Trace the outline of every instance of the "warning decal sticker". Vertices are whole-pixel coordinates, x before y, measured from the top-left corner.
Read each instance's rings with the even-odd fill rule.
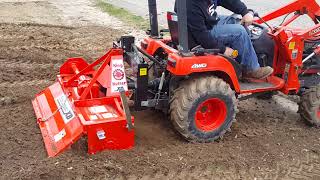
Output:
[[[69,123],[75,116],[75,115],[72,109],[69,101],[67,97],[65,96],[67,95],[63,95],[59,96],[59,97],[55,99],[55,101],[58,107],[60,113],[62,117],[65,124]]]
[[[125,73],[123,61],[122,59],[112,59],[111,64],[112,73],[111,82],[111,92],[114,93],[119,91],[119,88],[124,88],[125,91],[128,91],[128,86]]]

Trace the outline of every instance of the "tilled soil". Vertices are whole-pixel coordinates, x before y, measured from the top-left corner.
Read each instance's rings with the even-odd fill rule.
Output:
[[[320,139],[319,130],[308,126],[302,121],[296,111],[298,98],[279,95],[268,101],[252,99],[238,103],[240,111],[237,115],[237,121],[233,126],[231,131],[224,138],[218,142],[206,144],[194,144],[188,143],[175,133],[169,121],[165,115],[157,112],[150,111],[135,113],[136,123],[136,144],[134,149],[126,151],[107,151],[93,155],[87,155],[85,138],[80,140],[67,151],[55,158],[48,158],[30,101],[36,93],[53,83],[61,65],[67,57],[82,56],[91,61],[104,53],[106,48],[111,46],[113,40],[120,36],[121,32],[103,27],[86,27],[76,28],[30,24],[19,25],[7,24],[0,24],[0,145],[0,179],[135,179],[139,178],[148,179],[238,179],[320,179],[319,143]]]

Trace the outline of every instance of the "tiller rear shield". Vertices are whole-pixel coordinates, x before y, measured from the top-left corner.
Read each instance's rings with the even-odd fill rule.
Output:
[[[61,84],[57,82],[39,94],[37,96],[33,102],[32,102],[40,129],[44,140],[45,146],[47,150],[49,156],[52,157],[56,155],[62,151],[74,142],[78,138],[82,135],[83,131],[83,127],[81,124],[79,119],[76,115],[68,98],[64,93]]]
[[[83,135],[87,135],[88,139],[88,153],[91,154],[107,149],[115,149],[119,150],[132,148],[134,145],[134,136],[133,123],[134,119],[131,115],[128,107],[126,93],[128,90],[123,61],[123,53],[121,49],[111,49],[108,53],[90,65],[83,58],[72,58],[67,60],[60,68],[60,75],[57,76],[57,82],[38,94],[32,102],[37,119],[49,157],[55,156],[63,151],[76,141]],[[99,67],[95,69],[99,65]]]

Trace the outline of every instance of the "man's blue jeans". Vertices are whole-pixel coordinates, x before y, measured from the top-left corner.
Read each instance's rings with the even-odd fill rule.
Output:
[[[233,49],[238,50],[239,54],[239,55],[236,59],[243,67],[246,71],[253,71],[257,70],[260,66],[258,62],[258,59],[250,38],[247,32],[243,26],[239,24],[235,24],[236,20],[232,17],[224,16],[220,16],[220,20],[217,25],[215,25],[213,29],[211,31],[212,36],[216,38],[217,39],[219,44],[223,44]]]

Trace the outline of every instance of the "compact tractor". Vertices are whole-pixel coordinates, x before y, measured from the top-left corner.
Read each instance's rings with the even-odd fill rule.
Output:
[[[320,8],[315,0],[297,0],[274,11],[262,17],[255,13],[258,20],[252,25],[245,27],[253,42],[261,66],[270,66],[274,68],[274,73],[268,78],[261,80],[246,79],[242,77],[242,66],[234,59],[223,55],[216,49],[204,49],[197,43],[188,30],[186,14],[186,0],[177,0],[177,13],[168,12],[167,16],[169,29],[158,30],[156,0],[149,0],[150,28],[147,32],[148,36],[138,45],[135,44],[135,38],[131,36],[122,36],[106,54],[90,65],[83,58],[72,58],[67,60],[60,69],[60,73],[57,77],[57,82],[37,95],[33,101],[33,105],[44,140],[47,151],[50,157],[57,155],[83,135],[88,135],[88,152],[92,154],[107,149],[128,149],[134,147],[134,119],[129,110],[140,111],[148,109],[160,110],[167,113],[176,131],[190,142],[211,142],[223,136],[230,128],[235,119],[237,111],[237,101],[255,97],[269,98],[276,92],[281,92],[288,95],[300,95],[299,112],[304,120],[310,124],[319,127],[320,123],[320,62],[318,58],[320,51]],[[304,14],[309,16],[315,24],[312,28],[307,29],[297,28],[289,28],[288,25]],[[271,26],[268,22],[283,15],[285,20],[278,26]],[[168,32],[170,36],[163,35]]]

